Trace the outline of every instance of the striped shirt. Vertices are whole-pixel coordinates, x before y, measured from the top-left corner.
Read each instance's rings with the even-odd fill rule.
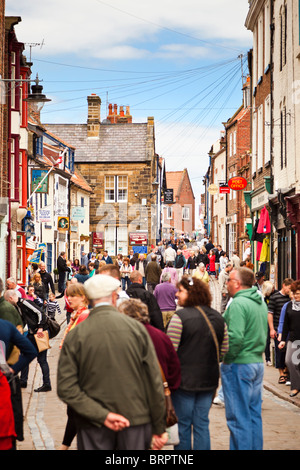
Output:
[[[61,310],[59,305],[57,301],[55,299],[54,301],[48,300],[47,303],[47,313],[49,317],[54,318],[55,318],[56,309],[58,312],[58,314],[61,314]]]
[[[268,313],[272,314],[273,316],[273,326],[276,331],[279,325],[279,321],[282,308],[286,302],[288,302],[291,300],[289,296],[290,295],[284,295],[279,291],[278,291],[271,295],[268,305]]]
[[[167,334],[171,340],[174,347],[177,352],[180,344],[183,326],[180,317],[175,313],[172,317],[168,325]],[[226,322],[224,325],[224,335],[222,344],[220,348],[220,359],[222,359],[229,349],[229,340]]]

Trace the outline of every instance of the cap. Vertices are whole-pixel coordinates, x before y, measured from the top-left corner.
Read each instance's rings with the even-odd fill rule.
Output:
[[[116,291],[120,286],[120,281],[110,276],[102,274],[96,274],[89,279],[84,283],[84,287],[88,298],[92,300],[93,299],[99,299],[111,295],[113,291]]]

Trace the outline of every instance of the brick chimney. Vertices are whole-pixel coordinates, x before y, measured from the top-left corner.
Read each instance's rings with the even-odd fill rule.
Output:
[[[87,97],[88,104],[88,108],[87,131],[87,136],[90,137],[99,137],[100,127],[100,117],[101,99],[95,94],[91,94],[91,95]]]
[[[109,104],[108,107],[108,114],[107,119],[112,123],[110,124],[121,123],[132,123],[132,117],[130,114],[130,107],[126,105],[126,112],[125,114],[124,107],[125,106],[120,106],[119,109],[119,115],[118,112],[118,108],[117,104],[111,105],[113,104]]]

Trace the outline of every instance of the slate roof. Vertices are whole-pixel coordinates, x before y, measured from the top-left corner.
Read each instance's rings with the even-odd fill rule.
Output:
[[[69,142],[76,148],[75,153],[75,163],[92,162],[108,162],[112,163],[123,162],[138,162],[150,160],[153,156],[152,152],[148,148],[148,128],[147,123],[139,123],[105,124],[101,123],[100,128],[99,137],[87,137],[87,124],[43,124],[47,129],[64,141]]]

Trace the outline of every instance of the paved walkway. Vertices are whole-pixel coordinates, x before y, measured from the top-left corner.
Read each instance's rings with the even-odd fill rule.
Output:
[[[59,400],[56,393],[56,377],[57,365],[60,353],[59,346],[66,325],[65,312],[56,318],[61,323],[62,329],[58,336],[50,341],[51,348],[48,352],[48,357],[52,386],[52,391],[45,393],[37,393],[33,390],[43,384],[40,369],[36,360],[30,364],[28,387],[22,390],[24,414],[25,418],[24,425],[25,440],[17,444],[18,450],[58,450],[63,438],[67,418],[66,411],[66,405]],[[300,396],[293,398],[289,397],[290,387],[278,384],[278,372],[273,366],[265,367],[263,417],[265,424],[266,449],[288,450],[299,449],[300,421]],[[229,435],[226,423],[224,408],[214,405],[210,413],[212,449],[217,450],[228,450]],[[218,281],[212,281],[210,285],[214,298],[214,307],[218,307]],[[76,438],[72,445],[71,449],[76,451]],[[59,300],[63,312],[64,304],[63,300]]]

